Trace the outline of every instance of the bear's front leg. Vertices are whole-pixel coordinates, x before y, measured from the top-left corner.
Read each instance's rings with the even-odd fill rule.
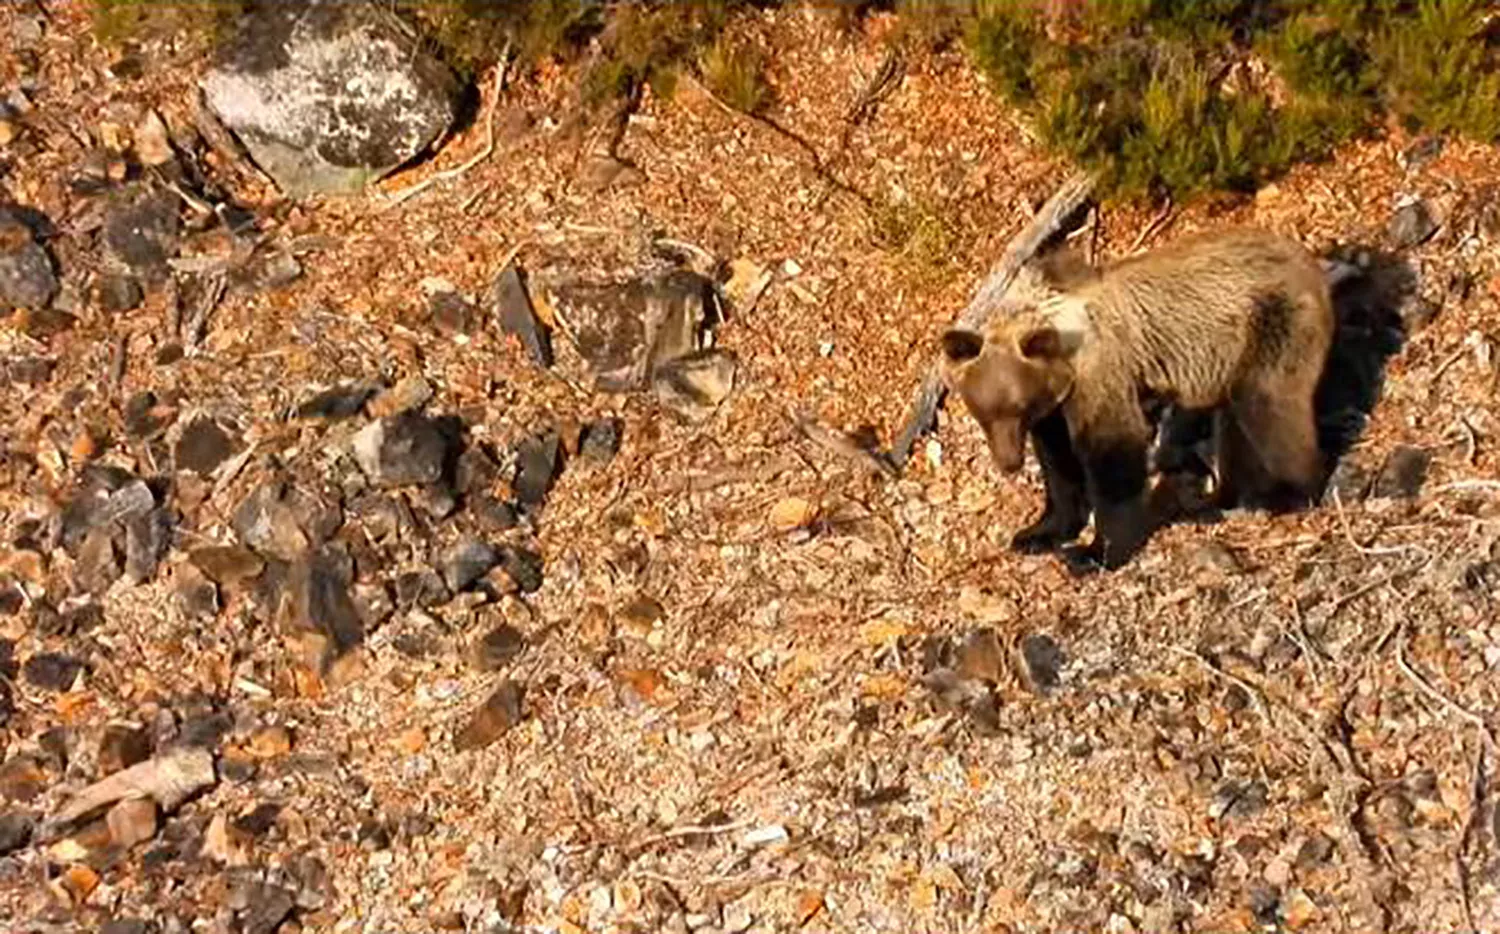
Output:
[[[1105,441],[1080,443],[1078,448],[1086,452],[1084,463],[1088,496],[1095,517],[1095,540],[1087,556],[1108,570],[1117,569],[1129,561],[1149,537],[1150,529],[1146,505],[1147,441],[1143,438],[1116,438]]]
[[[1024,553],[1038,553],[1054,550],[1074,540],[1087,522],[1088,508],[1084,467],[1074,449],[1066,421],[1060,412],[1054,412],[1037,422],[1031,429],[1031,437],[1042,469],[1046,495],[1046,505],[1040,518],[1032,524],[1018,531],[1012,539],[1012,549]]]

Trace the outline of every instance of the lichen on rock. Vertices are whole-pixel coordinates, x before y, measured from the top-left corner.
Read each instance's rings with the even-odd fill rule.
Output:
[[[201,84],[207,104],[219,119],[240,138],[255,162],[290,196],[355,192],[420,155],[447,131],[455,117],[459,87],[451,70],[421,49],[399,18],[378,4],[317,3],[266,6],[244,16]]]

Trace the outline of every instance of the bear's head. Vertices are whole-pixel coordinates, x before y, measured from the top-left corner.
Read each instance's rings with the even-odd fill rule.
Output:
[[[941,373],[946,389],[959,396],[984,432],[997,466],[1005,472],[1016,472],[1023,465],[1026,435],[1035,422],[1055,410],[1071,393],[1074,381],[1074,357],[1092,326],[1086,301],[1072,290],[1083,288],[1099,280],[1099,271],[1066,246],[1033,259],[1020,269],[984,332],[959,327],[948,330],[941,338]]]

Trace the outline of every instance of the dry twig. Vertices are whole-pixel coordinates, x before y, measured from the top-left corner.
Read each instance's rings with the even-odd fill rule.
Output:
[[[832,430],[806,414],[797,413],[790,416],[798,431],[809,440],[844,459],[886,476],[895,476],[897,472],[895,467],[877,454],[865,449],[840,432]]]
[[[1459,704],[1440,691],[1410,665],[1406,657],[1406,627],[1404,619],[1397,627],[1396,650],[1396,663],[1403,676],[1425,696],[1446,712],[1474,726],[1480,739],[1480,747],[1476,754],[1469,812],[1461,829],[1454,858],[1461,906],[1468,929],[1477,932],[1473,916],[1468,873],[1463,857],[1477,814],[1482,810],[1484,789],[1484,760],[1487,755],[1493,758],[1496,752],[1496,741],[1493,731],[1485,718]]]
[[[1170,198],[1155,218],[1140,232],[1132,243],[1126,255],[1132,255],[1140,251],[1147,240],[1166,227],[1173,218],[1175,207]]]

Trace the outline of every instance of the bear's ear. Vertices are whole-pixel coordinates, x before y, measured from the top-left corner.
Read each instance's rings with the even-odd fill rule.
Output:
[[[1022,356],[1032,360],[1053,360],[1062,358],[1066,352],[1063,336],[1056,327],[1049,325],[1042,325],[1023,335],[1019,342],[1019,349]]]
[[[951,363],[962,363],[977,358],[982,352],[984,340],[983,336],[972,331],[951,328],[942,335],[941,342],[944,357]]]

